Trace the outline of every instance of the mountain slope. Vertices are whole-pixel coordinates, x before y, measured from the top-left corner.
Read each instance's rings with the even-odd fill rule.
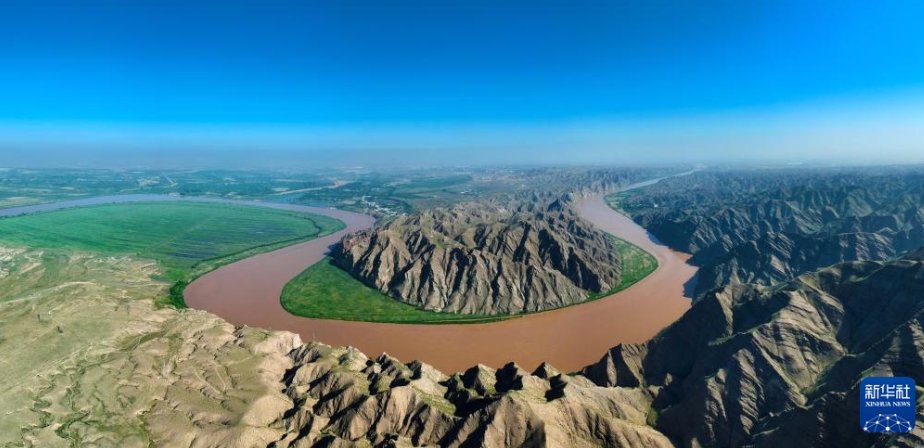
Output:
[[[636,390],[597,387],[582,377],[570,378],[545,365],[530,375],[511,363],[499,370],[478,366],[448,377],[419,362],[403,364],[385,355],[370,359],[350,348],[333,348],[319,344],[308,344],[290,354],[294,364],[282,381],[293,405],[280,422],[288,430],[276,446],[348,446],[365,441],[380,446],[476,446],[587,447],[598,446],[629,447],[637,446],[670,447],[668,439],[645,425],[646,412],[649,402],[645,394]]]
[[[844,261],[881,261],[924,245],[924,171],[918,167],[886,167],[882,168],[823,169],[714,170],[670,179],[618,198],[619,205],[630,212],[635,220],[671,247],[692,254],[691,262],[701,267],[700,280],[695,292],[698,297],[710,290],[732,282],[770,285],[793,278],[802,273]]]
[[[893,258],[897,255],[888,236],[872,233],[855,233],[839,234],[827,237],[806,237],[795,234],[779,233],[770,233],[761,237],[735,246],[720,256],[705,262],[699,271],[698,282],[694,292],[697,297],[712,289],[718,288],[730,283],[750,283],[769,285],[794,278],[804,272],[810,271],[842,262],[860,260],[880,261]]]
[[[590,293],[611,290],[620,283],[619,261],[615,245],[557,200],[547,207],[502,205],[496,203],[464,204],[448,209],[436,209],[398,218],[374,229],[347,236],[331,254],[334,263],[365,283],[399,300],[425,309],[449,312],[486,314],[509,314],[547,310],[584,301]]]
[[[733,285],[708,293],[681,319],[649,343],[615,346],[600,362],[585,369],[583,373],[598,385],[632,387],[643,386],[654,393],[653,409],[658,415],[655,427],[680,442],[680,446],[868,446],[887,439],[890,446],[915,446],[923,442],[921,428],[910,435],[892,439],[862,433],[858,427],[858,382],[867,375],[910,376],[920,384],[924,379],[924,263],[919,256],[890,262],[848,262],[802,276],[772,288],[754,285]]]
[[[846,233],[879,233],[890,237],[899,253],[917,248],[924,233],[924,174],[920,173],[903,178],[896,176],[864,176],[859,174],[845,178],[833,174],[805,173],[794,179],[779,173],[735,173],[697,173],[690,176],[665,180],[665,185],[628,199],[627,207],[637,208],[632,217],[667,244],[679,250],[705,257],[717,256],[744,242],[756,239],[768,233],[786,233],[804,236],[827,236]],[[658,208],[641,208],[640,202],[660,204]],[[747,195],[731,191],[737,188],[751,193]],[[794,185],[779,184],[787,180]]]

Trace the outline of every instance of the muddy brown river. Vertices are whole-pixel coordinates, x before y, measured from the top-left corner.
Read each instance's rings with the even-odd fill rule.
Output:
[[[585,304],[529,315],[495,323],[427,325],[371,323],[314,319],[291,315],[280,305],[280,296],[285,285],[308,266],[323,259],[329,247],[347,233],[370,227],[374,221],[364,215],[329,209],[309,210],[343,220],[348,226],[338,233],[227,265],[201,277],[186,289],[185,298],[190,307],[210,311],[235,324],[296,332],[306,341],[316,340],[334,346],[353,346],[370,356],[387,353],[405,362],[418,359],[445,372],[455,372],[478,364],[499,367],[512,360],[530,371],[544,361],[564,371],[575,371],[598,360],[610,348],[620,343],[645,341],[681,316],[692,304],[684,294],[684,285],[696,274],[696,268],[686,263],[688,256],[675,252],[660,244],[640,226],[607,206],[601,194],[584,200],[578,208],[579,214],[601,229],[640,246],[657,257],[660,268],[640,282],[621,292]]]
[[[331,246],[345,234],[371,227],[375,221],[369,216],[328,208],[196,198],[189,199],[154,195],[133,195],[95,198],[2,210],[1,217],[70,207],[122,202],[187,200],[255,205],[321,214],[341,220],[347,225],[344,230],[331,235],[256,256],[222,267],[197,279],[185,291],[186,303],[191,307],[212,312],[233,324],[296,332],[306,341],[316,340],[334,346],[354,346],[371,357],[385,352],[405,362],[418,359],[448,373],[459,371],[477,364],[499,367],[511,361],[531,370],[544,361],[564,371],[575,371],[600,359],[608,349],[620,343],[645,341],[681,316],[691,305],[684,288],[695,277],[696,268],[686,263],[689,256],[671,250],[630,219],[606,206],[603,195],[589,197],[579,204],[578,213],[597,227],[642,247],[658,259],[659,267],[655,272],[626,290],[588,303],[493,323],[432,325],[388,324],[312,319],[291,315],[281,307],[280,298],[284,286],[307,267],[323,259]],[[629,186],[636,188],[656,182],[649,181]]]

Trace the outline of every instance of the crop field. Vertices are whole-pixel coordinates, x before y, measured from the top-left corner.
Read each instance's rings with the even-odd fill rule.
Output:
[[[282,306],[292,314],[306,317],[328,319],[391,323],[420,323],[427,324],[450,323],[479,323],[503,320],[513,316],[492,316],[443,313],[424,310],[394,299],[362,283],[331,263],[328,258],[310,267],[294,279],[285,287],[281,299]]]
[[[189,280],[220,265],[261,252],[336,232],[344,227],[341,222],[327,217],[253,207],[213,204],[173,203],[138,203],[105,205],[62,210],[4,219],[0,219],[0,242],[8,245],[33,248],[78,250],[103,254],[126,255],[158,261],[164,269],[163,280],[179,284],[173,291],[175,305],[182,306],[180,291]]]

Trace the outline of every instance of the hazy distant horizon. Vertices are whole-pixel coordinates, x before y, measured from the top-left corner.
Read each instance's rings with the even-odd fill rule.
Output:
[[[648,118],[480,124],[429,123],[355,124],[334,126],[256,125],[237,124],[179,125],[76,122],[0,122],[0,166],[124,168],[142,166],[180,168],[318,168],[366,165],[400,167],[477,165],[482,166],[511,165],[521,166],[574,165],[757,164],[818,163],[832,165],[924,164],[924,90],[914,89],[886,95],[734,111],[719,114]]]
[[[342,170],[380,171],[430,169],[463,169],[504,168],[517,169],[540,168],[629,168],[689,166],[729,169],[768,168],[814,168],[900,166],[924,166],[924,159],[892,160],[827,160],[823,159],[785,160],[741,160],[737,161],[717,160],[688,160],[610,163],[550,162],[507,161],[462,163],[449,160],[424,162],[425,158],[414,155],[414,151],[403,152],[403,157],[385,156],[380,153],[364,151],[349,151],[350,156],[324,158],[321,162],[313,150],[278,150],[272,151],[215,149],[217,150],[200,150],[191,156],[184,150],[164,151],[144,151],[128,153],[118,151],[90,150],[78,154],[65,150],[50,150],[0,157],[0,169],[78,169],[101,170],[148,170],[205,171],[209,170],[303,172]],[[424,152],[417,151],[418,155],[428,155]]]

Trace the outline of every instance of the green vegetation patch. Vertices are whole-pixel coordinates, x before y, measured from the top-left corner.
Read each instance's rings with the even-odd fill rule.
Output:
[[[592,300],[604,297],[623,290],[637,283],[652,273],[658,268],[658,264],[657,260],[654,256],[643,249],[627,241],[610,234],[606,235],[615,244],[621,260],[620,273],[620,284],[611,290],[602,293],[592,294],[588,300]]]
[[[628,191],[622,191],[605,196],[605,203],[611,208],[630,216],[635,212],[645,208],[643,207],[631,204],[628,200],[630,197],[637,196],[641,192],[638,190],[630,190]]]
[[[412,323],[427,324],[450,323],[480,323],[504,320],[513,316],[498,316],[443,313],[424,310],[396,300],[358,281],[345,271],[333,265],[328,258],[308,268],[287,285],[283,291],[281,299],[282,306],[291,313],[300,316],[315,318],[390,323]]]
[[[170,302],[179,307],[183,306],[182,291],[187,283],[196,277],[217,267],[252,255],[335,232],[343,228],[343,223],[329,217],[256,207],[200,203],[163,203],[159,202],[103,205],[46,212],[0,220],[0,241],[11,245],[47,249],[69,249],[116,255],[125,254],[158,261],[164,268],[163,279],[175,284],[170,293]]]
[[[507,315],[479,315],[433,312],[421,309],[394,299],[364,284],[333,264],[329,258],[310,267],[294,279],[284,288],[281,299],[282,308],[295,315],[313,318],[390,323],[446,324],[451,323],[482,323],[499,321],[527,314]],[[655,271],[659,265],[655,257],[637,246],[614,236],[608,235],[614,242],[622,260],[620,284],[612,290],[590,295],[587,301],[595,300],[623,290],[633,285]]]

